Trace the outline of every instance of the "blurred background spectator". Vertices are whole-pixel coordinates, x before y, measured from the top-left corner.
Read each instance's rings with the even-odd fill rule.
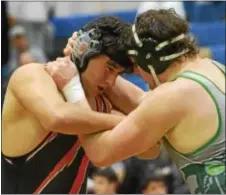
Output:
[[[144,175],[143,180],[141,184],[141,192],[144,194],[172,194],[173,192],[173,177],[171,167],[167,166],[163,167],[157,166],[152,166],[151,168],[147,167],[147,169]]]
[[[129,159],[128,159],[123,162],[124,164],[125,169],[124,167],[125,174],[124,179],[121,183],[120,190],[119,189],[120,194],[140,194],[140,182],[143,177],[144,173],[144,167],[146,167],[148,162],[148,161],[138,159],[134,157]]]
[[[93,193],[96,194],[117,194],[118,190],[119,181],[117,175],[114,170],[110,167],[106,168],[100,169],[102,168],[100,168],[95,171],[92,176],[93,184],[94,182],[93,189]]]
[[[94,19],[104,15],[110,15],[118,17],[129,23],[133,23],[137,15],[149,9],[168,9],[173,8],[180,16],[189,20],[191,32],[201,48],[200,52],[203,57],[209,57],[225,65],[225,1],[219,2],[194,1],[176,2],[101,2],[62,2],[64,1],[48,2],[44,1],[42,2],[1,2],[2,6],[2,91],[2,100],[4,96],[4,92],[10,73],[14,71],[18,66],[31,62],[40,62],[44,63],[48,60],[51,60],[63,55],[62,51],[68,39],[74,31],[78,30],[85,24]],[[176,194],[189,194],[188,190],[179,171],[176,167],[170,160],[163,146],[160,157],[155,160],[141,160],[134,157],[105,168],[100,169],[92,165],[90,167],[88,185],[88,192],[106,194],[106,193],[137,194],[145,193],[146,194],[171,193]],[[129,75],[123,74],[122,76],[142,89],[147,91],[148,87],[144,81],[136,75]],[[10,56],[8,53],[8,37],[10,40]],[[8,23],[10,28],[8,33]]]
[[[30,44],[30,43],[27,36],[27,31],[21,26],[16,25],[10,29],[9,37],[10,36],[11,49],[9,63],[9,70],[10,72],[14,70],[19,66],[33,62],[37,62],[44,63],[48,60],[47,59],[44,53],[40,47],[35,47],[36,45],[32,44],[34,45]]]
[[[22,2],[8,2],[9,6],[8,7],[8,13],[9,17],[10,25],[13,26],[17,24],[22,25],[27,33],[28,38],[31,45],[35,45],[36,47],[41,49],[45,51],[46,52],[51,52],[52,47],[51,49],[53,38],[53,29],[50,22],[49,21],[49,16],[52,10],[51,4],[50,3],[45,1],[35,2],[24,2],[20,1]]]

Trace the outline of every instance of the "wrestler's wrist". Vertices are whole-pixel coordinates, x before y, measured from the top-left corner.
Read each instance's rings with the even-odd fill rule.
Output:
[[[76,103],[81,101],[85,99],[86,98],[85,95],[82,85],[80,81],[80,79],[79,75],[74,76],[63,88],[62,91],[64,96],[67,101],[68,102],[72,103]]]

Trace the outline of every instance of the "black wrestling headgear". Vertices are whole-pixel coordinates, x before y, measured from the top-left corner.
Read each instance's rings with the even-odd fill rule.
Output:
[[[185,49],[178,52],[172,54],[166,53],[170,51],[164,51],[165,47],[169,47],[176,42],[181,40],[185,38],[186,35],[182,34],[169,40],[168,40],[161,42],[157,41],[150,37],[141,39],[138,36],[136,32],[135,25],[132,26],[133,37],[136,44],[136,45],[135,49],[131,50],[127,50],[129,55],[134,57],[136,64],[142,68],[145,72],[151,73],[157,85],[161,84],[160,83],[158,78],[157,75],[163,73],[169,66],[172,62],[172,61],[181,56],[189,51],[189,49]]]
[[[73,52],[71,56],[72,61],[75,63],[80,73],[84,72],[86,69],[88,65],[89,60],[93,57],[100,54],[104,54],[110,57],[110,59],[124,68],[126,72],[132,72],[133,65],[131,61],[128,56],[127,52],[118,50],[115,46],[112,47],[111,41],[117,38],[111,35],[107,36],[105,32],[105,36],[102,36],[101,30],[97,27],[87,31],[80,30],[78,33],[78,37],[74,45]],[[80,53],[82,50],[82,46],[84,43],[88,46],[82,54]]]

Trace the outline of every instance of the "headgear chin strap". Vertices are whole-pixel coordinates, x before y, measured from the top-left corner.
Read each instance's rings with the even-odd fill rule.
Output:
[[[154,68],[152,67],[154,66],[148,65],[148,67],[150,71],[150,73],[151,73],[154,80],[156,86],[159,86],[161,83],[156,73],[155,72]]]
[[[139,38],[135,28],[135,24],[132,27],[133,36],[136,44],[136,49],[134,50],[128,50],[128,55],[133,56],[137,64],[145,71],[151,74],[152,74],[153,77],[156,85],[160,85],[160,82],[157,75],[160,74],[166,70],[172,62],[172,60],[173,60],[181,56],[189,51],[189,49],[185,49],[179,52],[178,52],[171,54],[167,54],[164,50],[165,47],[170,45],[187,37],[183,34],[179,34],[181,35],[175,37],[170,40],[167,40],[159,43],[158,41],[150,37],[141,39]]]

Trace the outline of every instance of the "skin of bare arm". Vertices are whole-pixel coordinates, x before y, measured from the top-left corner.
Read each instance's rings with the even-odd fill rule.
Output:
[[[128,114],[136,108],[141,102],[144,98],[146,94],[143,90],[139,88],[130,82],[126,80],[120,76],[118,76],[116,80],[115,84],[113,87],[106,90],[105,93],[108,98],[114,106],[116,108],[122,112],[127,115]]]
[[[178,91],[177,87],[175,87],[170,82],[159,87],[155,90],[148,94],[139,107],[132,112],[120,123],[112,130],[88,135],[81,135],[80,138],[87,155],[96,166],[107,166],[113,163],[144,152],[156,145],[168,131],[177,125],[187,112],[187,107],[183,103],[181,95],[182,93]]]
[[[82,101],[77,104],[68,103],[64,101],[57,88],[53,80],[45,70],[42,64],[29,64],[18,69],[12,76],[9,83],[8,89],[12,91],[14,95],[20,102],[24,107],[36,116],[42,126],[48,131],[59,132],[59,133],[68,134],[92,133],[107,129],[112,128],[122,120],[123,116],[110,115],[96,112],[92,111],[91,109],[87,111],[87,100]]]
[[[157,144],[150,148],[146,151],[140,154],[136,155],[137,158],[142,159],[154,159],[159,157],[161,149],[162,142],[160,140]],[[124,114],[119,111],[115,108],[114,107],[111,111],[111,114],[115,114],[121,116],[125,116]]]

